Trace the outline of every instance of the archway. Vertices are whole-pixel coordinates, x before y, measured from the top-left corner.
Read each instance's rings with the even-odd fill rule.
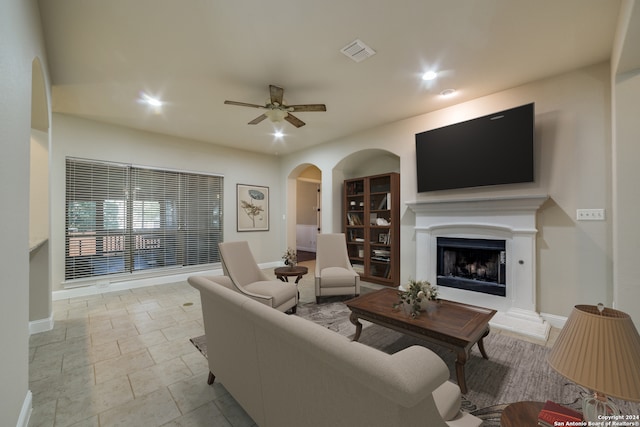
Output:
[[[49,262],[50,257],[49,236],[50,232],[49,219],[49,140],[50,116],[45,77],[40,58],[35,58],[32,62],[31,121],[30,156],[30,198],[29,221],[30,255],[29,280],[29,317],[31,333],[39,332],[51,329],[53,325],[52,312],[52,301]]]
[[[379,149],[367,149],[355,152],[345,157],[336,164],[332,171],[332,195],[331,202],[334,207],[330,213],[334,231],[337,232],[342,229],[342,189],[343,181],[347,179],[380,174],[391,172],[400,172],[400,157],[390,151]]]
[[[322,172],[318,167],[312,164],[306,163],[298,166],[292,170],[288,177],[287,200],[287,247],[295,248],[300,251],[315,253],[315,237],[321,230],[321,192]]]

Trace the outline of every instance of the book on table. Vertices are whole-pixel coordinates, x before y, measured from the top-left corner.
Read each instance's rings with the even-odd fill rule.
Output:
[[[567,425],[567,422],[579,422],[583,421],[582,413],[549,400],[547,400],[538,416],[538,425],[546,427],[551,427],[559,425]]]

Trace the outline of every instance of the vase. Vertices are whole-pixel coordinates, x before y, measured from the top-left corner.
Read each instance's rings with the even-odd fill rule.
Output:
[[[437,299],[425,299],[420,302],[421,311],[430,312],[437,310],[439,304],[439,300]]]

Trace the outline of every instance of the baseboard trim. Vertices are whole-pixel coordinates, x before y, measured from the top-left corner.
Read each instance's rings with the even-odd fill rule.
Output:
[[[83,286],[54,291],[52,293],[52,300],[54,301],[77,297],[88,296],[118,291],[133,289],[150,286],[170,284],[187,280],[189,276],[200,275],[220,276],[224,274],[222,268],[203,271],[193,271],[176,274],[170,274],[159,276],[113,282],[108,282],[108,278],[104,281],[100,281],[100,284],[90,284]],[[282,262],[279,261],[259,264],[260,269],[272,268],[282,266]]]
[[[52,314],[47,318],[38,320],[30,321],[29,324],[29,331],[30,335],[51,330],[52,330],[54,325],[53,314]]]
[[[213,275],[211,276],[223,275],[222,269],[214,269],[212,270],[202,271],[196,272],[192,271],[187,273],[173,274],[114,282],[108,282],[108,278],[104,281],[100,281],[99,284],[91,284],[84,286],[54,291],[52,293],[52,300],[54,301],[77,297],[96,295],[106,293],[133,289],[150,286],[170,284],[187,280],[189,276],[198,275]]]
[[[17,427],[28,427],[29,422],[32,411],[32,392],[29,390],[27,390],[27,393],[23,402],[23,403],[16,426]]]
[[[540,316],[548,322],[551,326],[555,328],[562,329],[568,318],[564,316],[560,316],[547,313],[540,313]]]
[[[539,313],[521,309],[513,308],[505,312],[499,310],[490,321],[490,326],[517,333],[532,338],[547,342],[551,325],[545,321]]]

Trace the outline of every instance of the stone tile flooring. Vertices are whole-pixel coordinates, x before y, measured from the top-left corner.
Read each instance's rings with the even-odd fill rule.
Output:
[[[30,427],[100,426],[207,426],[236,427],[255,426],[254,422],[218,382],[209,387],[206,382],[208,373],[207,361],[190,342],[189,338],[204,334],[199,293],[184,282],[175,284],[155,286],[54,301],[54,330],[30,336],[30,389],[33,394],[33,411],[29,423]]]
[[[177,426],[250,427],[256,425],[219,382],[207,386],[208,365],[206,360],[188,340],[204,333],[199,293],[185,282],[154,286],[54,301],[54,330],[32,335],[30,339],[30,389],[33,394],[33,410],[28,427],[99,427],[122,426],[130,427]],[[299,283],[300,303],[315,302],[313,271],[314,260],[300,264],[309,267],[309,273]],[[274,278],[272,269],[264,272]],[[377,285],[362,284],[375,288]]]

